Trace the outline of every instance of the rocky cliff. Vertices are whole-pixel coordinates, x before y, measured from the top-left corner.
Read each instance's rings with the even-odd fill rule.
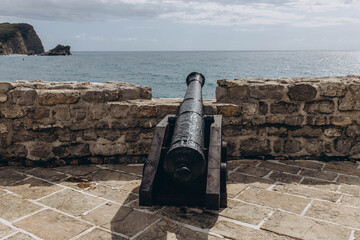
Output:
[[[36,54],[40,54],[44,52],[44,48],[40,39],[31,25],[22,23],[17,24],[3,23],[0,26],[0,55],[21,54],[26,54],[31,55]]]
[[[70,46],[65,46],[58,44],[55,48],[41,54],[41,56],[68,56],[72,55],[70,51]]]

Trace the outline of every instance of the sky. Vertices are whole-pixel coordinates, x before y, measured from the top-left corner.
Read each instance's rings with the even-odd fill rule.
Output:
[[[71,45],[72,51],[166,51],[247,50],[360,50],[360,0],[224,0],[220,1],[202,0],[186,1],[182,0],[30,0],[0,0],[0,22],[24,22],[33,25],[43,43],[45,50],[52,48],[59,44]]]

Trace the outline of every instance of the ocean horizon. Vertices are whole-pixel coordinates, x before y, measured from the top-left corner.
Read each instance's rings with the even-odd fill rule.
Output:
[[[254,50],[250,51],[73,51],[71,56],[0,56],[0,81],[28,80],[59,81],[82,81],[95,82],[118,81],[152,87],[153,97],[183,97],[186,90],[185,78],[188,74],[195,71],[200,72],[206,77],[206,83],[203,88],[203,98],[208,99],[215,99],[216,81],[220,79],[249,78],[281,78],[304,77],[327,77],[353,75],[360,75],[360,51],[295,50]]]

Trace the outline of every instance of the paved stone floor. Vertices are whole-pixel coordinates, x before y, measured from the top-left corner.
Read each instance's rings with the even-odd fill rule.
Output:
[[[138,202],[138,191],[141,179],[142,165],[105,165],[69,166],[50,169],[38,168],[0,167],[0,239],[143,239],[310,239],[360,239],[360,162],[354,162],[278,161],[240,160],[229,162],[228,191],[228,208],[217,211],[206,211],[201,209],[181,207],[139,207]]]

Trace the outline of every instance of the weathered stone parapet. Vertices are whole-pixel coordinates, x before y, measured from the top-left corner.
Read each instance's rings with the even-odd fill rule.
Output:
[[[12,83],[0,82],[0,164],[53,165],[91,163],[141,162],[146,158],[156,124],[168,114],[176,114],[182,99],[160,99],[152,98],[150,88],[117,82],[101,83],[83,83],[71,82],[59,83],[18,81]],[[269,157],[274,158],[317,158],[326,160],[332,157],[360,159],[360,107],[360,95],[357,90],[360,85],[360,77],[348,76],[349,77],[308,79],[256,79],[220,80],[217,92],[216,100],[204,100],[205,114],[223,114],[223,139],[228,142],[229,158]]]
[[[360,158],[360,136],[359,132],[360,106],[360,76],[349,76],[345,77],[319,78],[269,79],[251,79],[219,80],[216,92],[216,99],[218,103],[234,103],[243,109],[251,109],[251,111],[242,111],[241,117],[225,119],[225,125],[229,125],[224,133],[225,138],[229,141],[234,151],[231,155],[241,157],[259,157],[263,156],[280,157],[291,157],[298,158],[303,157],[328,159],[330,157]]]

